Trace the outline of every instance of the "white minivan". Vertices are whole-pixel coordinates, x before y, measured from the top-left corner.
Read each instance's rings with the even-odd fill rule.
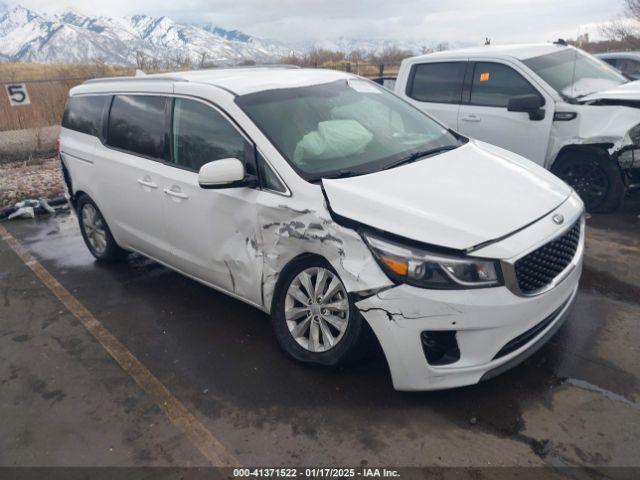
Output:
[[[413,57],[403,61],[394,87],[396,93],[453,129],[467,136],[499,146],[519,154],[552,171],[577,191],[590,211],[608,212],[616,209],[629,189],[640,187],[640,82],[632,82],[607,63],[560,41],[555,43],[487,46],[440,52]]]
[[[495,376],[533,353],[561,326],[575,299],[581,273],[584,236],[583,203],[571,188],[541,167],[506,150],[465,137],[449,129],[389,91],[355,75],[335,71],[272,67],[223,69],[89,81],[71,90],[60,137],[60,155],[69,195],[77,212],[82,235],[91,253],[101,262],[122,259],[129,251],[139,253],[270,314],[278,343],[291,358],[309,364],[336,365],[354,356],[370,328],[384,351],[396,390],[425,390],[467,385]]]

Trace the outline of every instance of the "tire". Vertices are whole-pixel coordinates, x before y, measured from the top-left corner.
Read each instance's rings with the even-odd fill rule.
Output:
[[[362,355],[365,334],[364,321],[348,295],[342,282],[333,268],[325,261],[319,257],[310,257],[295,261],[282,272],[276,290],[272,312],[272,320],[277,341],[287,355],[298,362],[311,365],[335,366],[352,362]],[[303,272],[309,276],[309,281],[314,294],[315,304],[305,306],[300,300],[309,296],[300,277]],[[324,303],[317,301],[319,297],[314,293],[320,274],[321,295],[330,293],[331,281],[329,275],[339,283],[335,294],[328,296]],[[318,333],[317,342],[311,340],[312,328]],[[327,340],[327,331],[335,343],[331,346],[331,340]],[[321,307],[324,305],[335,305],[337,309]],[[291,289],[296,289],[298,298],[294,298]],[[294,337],[295,330],[299,332],[300,336]],[[346,324],[342,331],[337,327]],[[303,322],[308,322],[306,329]],[[321,287],[324,279],[324,288]],[[306,311],[312,312],[309,316]]]
[[[119,261],[125,258],[128,252],[119,247],[112,235],[110,230],[102,214],[93,200],[89,196],[82,194],[78,200],[77,205],[77,214],[81,233],[87,247],[93,256],[100,262],[109,263]]]
[[[619,207],[623,199],[626,189],[619,166],[604,152],[598,149],[584,149],[570,150],[561,154],[552,166],[551,171],[574,189],[580,196],[585,204],[587,211],[604,213],[613,212]]]

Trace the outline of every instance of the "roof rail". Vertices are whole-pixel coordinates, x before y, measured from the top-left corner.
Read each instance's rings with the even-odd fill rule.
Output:
[[[236,65],[217,67],[207,68],[195,70],[193,71],[214,71],[234,69],[247,69],[264,68],[266,69],[271,68],[294,69],[300,69],[301,67],[296,65],[286,64],[258,64],[256,65]]]
[[[84,84],[96,83],[109,82],[132,81],[179,81],[184,82],[189,81],[181,77],[163,76],[159,76],[148,75],[144,76],[127,76],[105,77],[96,78],[90,79],[85,81]]]

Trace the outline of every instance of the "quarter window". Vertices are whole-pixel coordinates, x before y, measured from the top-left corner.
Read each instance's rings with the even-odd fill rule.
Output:
[[[521,75],[511,68],[503,64],[483,62],[478,62],[475,65],[471,91],[470,104],[475,105],[499,107],[506,107],[509,99],[514,96],[529,94],[534,94],[539,95],[538,91],[526,80]]]
[[[173,162],[177,165],[196,171],[206,163],[225,158],[233,158],[244,159],[246,143],[244,138],[230,123],[225,117],[216,110],[200,102],[175,98],[173,117]]]
[[[426,102],[443,103],[460,103],[466,65],[466,62],[445,62],[441,63],[427,63],[414,66],[411,80],[408,86],[407,95],[413,99]]]
[[[102,121],[104,109],[111,97],[104,95],[94,95],[90,96],[75,96],[69,98],[62,120],[62,127],[66,128],[97,137],[102,137]]]
[[[168,160],[168,148],[166,118],[166,98],[158,96],[128,95],[119,95],[114,98],[110,113],[108,133],[108,145],[148,157],[164,160]]]

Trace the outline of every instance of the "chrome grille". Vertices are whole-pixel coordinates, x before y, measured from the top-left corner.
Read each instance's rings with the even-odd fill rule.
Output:
[[[519,288],[525,294],[534,292],[546,286],[566,268],[574,258],[580,239],[580,220],[578,220],[564,235],[546,244],[516,261],[515,270]]]

